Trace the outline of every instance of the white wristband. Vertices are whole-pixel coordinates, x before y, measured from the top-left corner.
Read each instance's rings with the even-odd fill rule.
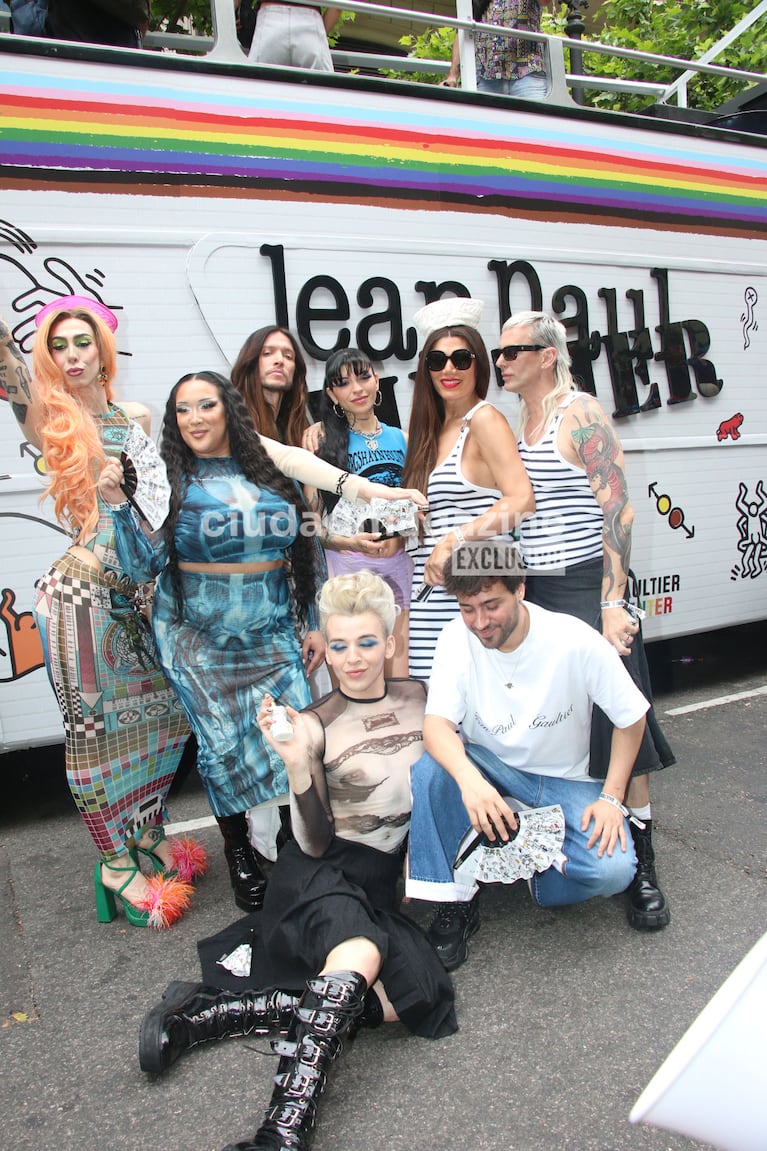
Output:
[[[598,795],[598,799],[609,803],[619,809],[623,817],[636,826],[641,830],[645,830],[645,824],[632,814],[627,806],[626,806],[614,796],[603,791]]]

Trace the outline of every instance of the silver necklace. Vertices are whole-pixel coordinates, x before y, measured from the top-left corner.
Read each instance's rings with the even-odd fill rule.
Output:
[[[529,633],[529,615],[528,621],[523,628],[523,636],[517,646],[512,652],[504,653],[496,649],[491,651],[491,656],[505,689],[510,690],[514,689],[513,677],[516,673],[524,645]],[[514,656],[513,661],[508,657]]]
[[[376,428],[368,434],[361,429],[355,429],[365,440],[370,451],[375,452],[379,449],[379,445],[377,437],[382,433],[382,429],[380,423],[376,420]]]

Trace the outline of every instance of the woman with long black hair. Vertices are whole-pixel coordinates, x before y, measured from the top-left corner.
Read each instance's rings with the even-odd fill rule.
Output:
[[[161,663],[182,704],[198,742],[198,769],[222,832],[237,905],[246,910],[261,905],[266,882],[248,842],[245,814],[249,809],[287,796],[288,788],[283,762],[264,741],[256,720],[264,692],[301,709],[310,702],[307,677],[324,659],[324,641],[315,627],[314,524],[293,479],[361,499],[421,496],[417,493],[396,491],[341,471],[299,449],[262,439],[254,428],[239,393],[225,376],[206,371],[183,376],[172,390],[166,406],[161,447],[172,492],[169,516],[160,532],[148,538],[122,496],[123,469],[118,459],[108,460],[99,483],[103,497],[114,506],[116,546],[125,568],[145,580],[157,577],[152,622]]]

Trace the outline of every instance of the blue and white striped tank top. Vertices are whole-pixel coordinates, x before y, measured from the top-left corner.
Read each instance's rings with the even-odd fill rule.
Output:
[[[533,487],[536,503],[536,514],[521,523],[520,540],[526,567],[535,570],[561,569],[602,555],[603,513],[589,485],[585,470],[573,465],[564,459],[557,446],[557,436],[565,410],[578,394],[573,392],[557,409],[542,439],[534,445],[528,445],[523,436],[518,439],[519,453]]]

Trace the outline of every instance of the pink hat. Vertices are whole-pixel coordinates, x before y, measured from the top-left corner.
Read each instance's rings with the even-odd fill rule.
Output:
[[[47,304],[39,310],[35,317],[35,325],[38,329],[42,321],[54,312],[59,311],[67,311],[75,309],[86,309],[91,311],[100,319],[114,332],[118,325],[117,317],[107,306],[96,300],[84,296],[72,295],[59,298]]]

